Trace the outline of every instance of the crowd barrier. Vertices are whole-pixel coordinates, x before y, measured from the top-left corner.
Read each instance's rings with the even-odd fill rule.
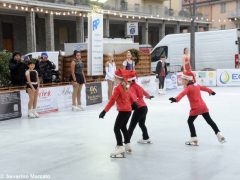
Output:
[[[72,85],[68,84],[59,86],[47,87],[40,88],[39,95],[37,110],[40,114],[46,113],[66,110],[70,110],[72,106]],[[26,117],[27,113],[28,95],[25,90],[17,90],[13,91],[7,91],[0,94],[0,120],[3,120],[21,117]],[[206,86],[240,86],[240,70],[234,69],[221,69],[214,71],[194,71],[196,77],[197,83]],[[103,101],[107,101],[107,84],[106,80],[101,82],[96,82],[88,83],[83,86],[82,92],[82,96],[81,100],[83,106],[88,106],[93,104],[102,103]],[[151,76],[139,77],[137,81],[149,94],[156,95],[158,88],[158,82],[155,76],[153,75]],[[165,87],[167,91],[173,89],[182,88],[181,79],[182,73],[169,73],[166,78],[165,83]]]

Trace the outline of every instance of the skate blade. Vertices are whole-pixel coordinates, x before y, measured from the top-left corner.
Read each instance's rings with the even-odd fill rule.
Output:
[[[198,144],[189,142],[185,142],[185,145],[192,146],[200,146]]]
[[[114,155],[110,155],[111,158],[126,158],[125,154],[123,152],[122,154]]]

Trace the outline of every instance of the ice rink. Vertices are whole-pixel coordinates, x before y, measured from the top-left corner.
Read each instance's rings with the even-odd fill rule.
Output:
[[[208,96],[208,94],[203,92],[202,94],[210,111],[212,118],[226,137],[227,143],[223,144],[219,143],[210,126],[200,116],[195,122],[195,124],[200,146],[196,147],[191,147],[184,144],[189,138],[189,131],[187,123],[187,119],[189,111],[189,106],[186,96],[179,104],[171,104],[168,100],[169,97],[178,95],[179,90],[168,91],[166,95],[157,95],[153,100],[146,100],[149,110],[146,124],[153,143],[144,145],[136,143],[141,137],[141,132],[139,127],[136,128],[131,141],[133,153],[127,156],[123,159],[112,159],[108,156],[113,151],[116,144],[113,127],[117,113],[115,106],[106,114],[105,119],[98,119],[98,116],[104,107],[106,103],[86,107],[85,111],[81,112],[73,112],[69,111],[53,113],[43,115],[38,119],[30,119],[24,118],[5,121],[0,122],[0,179],[17,179],[16,177],[8,178],[12,175],[16,176],[45,175],[52,180],[240,180],[240,87],[217,88],[213,88],[217,96]],[[24,177],[20,179],[28,179]]]

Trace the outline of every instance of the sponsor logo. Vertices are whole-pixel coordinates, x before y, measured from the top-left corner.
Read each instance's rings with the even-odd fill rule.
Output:
[[[97,86],[90,86],[90,94],[97,94],[98,90],[97,91]]]
[[[47,98],[51,96],[51,90],[43,89],[41,90],[40,88],[40,92],[38,94],[39,98]]]
[[[238,81],[239,79],[240,81],[240,74],[234,73],[232,75],[232,80]]]
[[[96,19],[92,22],[93,30],[93,31],[98,29],[98,28],[100,24],[100,19],[98,19],[100,18]]]
[[[228,72],[226,71],[225,71],[221,73],[220,78],[220,82],[223,84],[227,84],[230,80],[230,76]]]

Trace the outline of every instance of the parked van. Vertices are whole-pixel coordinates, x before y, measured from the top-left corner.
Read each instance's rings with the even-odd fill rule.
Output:
[[[240,29],[232,29],[228,30],[220,30],[216,31],[196,32],[195,35],[195,64],[196,70],[201,70],[206,68],[217,69],[223,69],[228,68],[232,69],[235,68],[235,63],[238,58],[240,47]],[[155,71],[157,63],[159,60],[161,55],[165,55],[167,57],[167,61],[170,65],[170,69],[175,69],[172,71],[180,71],[182,65],[183,51],[185,47],[190,49],[190,33],[183,34],[173,34],[165,36],[154,48],[151,53],[151,65],[152,71]]]

